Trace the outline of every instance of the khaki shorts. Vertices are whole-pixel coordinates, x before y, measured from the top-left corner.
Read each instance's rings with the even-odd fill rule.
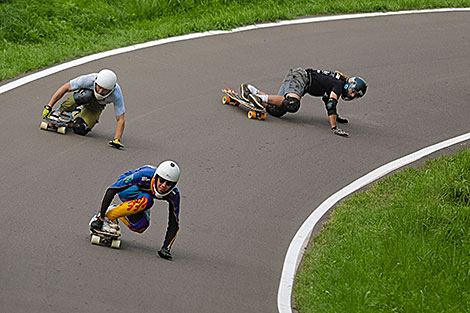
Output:
[[[301,68],[295,69],[290,69],[286,75],[277,95],[284,96],[289,93],[294,93],[302,97],[306,94],[309,81],[308,74],[305,69]]]
[[[79,117],[83,119],[89,128],[92,129],[98,121],[101,114],[104,109],[104,106],[95,101],[90,102],[90,103],[82,105],[81,112],[74,116],[74,120]],[[59,112],[71,112],[75,110],[79,106],[74,99],[72,95],[65,101],[60,105]]]

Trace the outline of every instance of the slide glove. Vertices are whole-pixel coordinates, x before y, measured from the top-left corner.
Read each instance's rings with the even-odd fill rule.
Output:
[[[42,115],[43,120],[45,118],[50,116],[48,115],[50,115],[52,111],[52,107],[48,106],[50,105],[45,105],[44,108]]]
[[[110,141],[109,140],[109,145],[118,149],[123,148],[124,148],[124,146],[120,141],[119,139],[114,139]]]
[[[160,249],[162,250],[158,250],[158,255],[162,258],[166,259],[167,260],[171,260],[172,258],[172,256],[169,250],[165,248]]]
[[[343,118],[338,115],[337,116],[336,121],[339,123],[344,124],[348,123],[348,120],[345,118]]]
[[[349,134],[336,126],[331,128],[333,129],[332,130],[334,134],[345,137],[349,136]]]

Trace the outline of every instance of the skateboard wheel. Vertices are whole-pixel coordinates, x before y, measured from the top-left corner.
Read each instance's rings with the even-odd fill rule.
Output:
[[[230,98],[226,96],[225,95],[222,99],[222,103],[225,104],[225,105],[230,103]]]
[[[251,119],[256,118],[256,113],[253,111],[249,111],[248,114],[248,118]]]
[[[266,118],[266,113],[261,113],[258,118],[260,120],[265,120]]]
[[[58,134],[59,133],[65,135],[66,133],[66,127],[64,126],[60,127],[57,129]]]
[[[96,235],[91,235],[91,239],[90,241],[92,244],[99,245],[100,241],[100,237]]]
[[[46,122],[41,122],[40,127],[40,129],[45,130],[49,129],[48,128],[48,123]]]
[[[121,241],[117,239],[116,240],[112,240],[111,243],[111,248],[118,249],[120,248]]]

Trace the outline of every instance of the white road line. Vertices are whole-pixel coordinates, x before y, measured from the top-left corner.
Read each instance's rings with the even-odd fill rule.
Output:
[[[297,267],[303,253],[303,248],[310,236],[311,232],[318,221],[334,204],[349,194],[394,170],[436,151],[470,138],[470,133],[443,142],[421,150],[383,166],[366,175],[340,190],[322,203],[307,219],[295,235],[288,249],[282,272],[278,294],[278,309],[280,313],[292,312],[291,307],[291,296],[293,283]],[[377,13],[339,15],[305,18],[272,23],[258,24],[240,27],[229,31],[216,30],[190,34],[157,40],[94,54],[49,68],[44,70],[13,81],[4,85],[0,86],[0,94],[1,94],[36,80],[73,67],[107,57],[164,44],[198,38],[235,33],[239,32],[280,26],[342,20],[375,17],[412,14],[455,12],[470,12],[470,8],[444,8],[442,9],[418,10]]]
[[[384,165],[363,176],[340,190],[321,203],[305,221],[295,235],[288,249],[284,263],[278,293],[278,309],[280,313],[291,313],[291,301],[293,284],[297,268],[313,229],[318,222],[327,211],[340,200],[361,188],[395,170],[418,160],[432,153],[456,144],[470,139],[470,132],[420,150]]]

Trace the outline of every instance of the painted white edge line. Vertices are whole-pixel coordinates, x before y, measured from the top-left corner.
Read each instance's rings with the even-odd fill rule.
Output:
[[[470,132],[444,141],[422,149],[384,165],[361,177],[332,195],[319,205],[305,221],[295,235],[289,247],[286,255],[281,277],[278,293],[278,309],[280,313],[292,313],[291,297],[295,274],[300,261],[313,229],[318,222],[329,209],[343,198],[351,194],[361,188],[373,182],[387,174],[395,170],[418,160],[432,153],[456,144],[470,139]]]
[[[0,94],[1,94],[36,80],[58,72],[96,60],[111,56],[151,47],[165,44],[173,42],[177,42],[192,39],[233,33],[258,29],[289,25],[302,24],[318,22],[342,20],[351,19],[373,17],[397,15],[410,14],[447,12],[470,11],[470,8],[445,8],[441,9],[417,10],[390,12],[341,15],[327,16],[306,18],[276,22],[274,23],[258,24],[240,27],[229,31],[216,30],[190,34],[162,39],[134,45],[103,52],[87,56],[46,69],[29,75],[13,81],[4,85],[0,86]]]

